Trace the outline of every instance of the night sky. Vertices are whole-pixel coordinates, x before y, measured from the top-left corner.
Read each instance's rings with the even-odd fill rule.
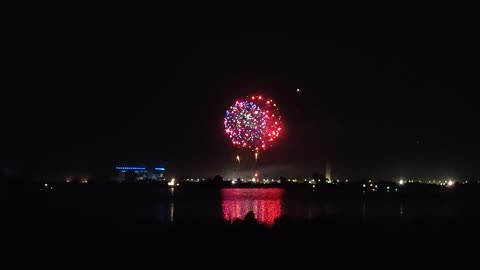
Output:
[[[332,162],[334,176],[354,178],[443,177],[468,178],[480,176],[478,153],[480,149],[478,120],[480,23],[475,8],[451,6],[418,6],[413,7],[352,5],[285,5],[277,3],[259,4],[203,4],[176,6],[160,3],[150,5],[115,2],[100,5],[74,4],[52,1],[48,3],[14,4],[2,8],[1,101],[2,128],[0,156],[3,166],[40,175],[58,175],[72,173],[96,174],[117,164],[140,164],[147,161],[166,165],[172,174],[188,176],[222,173],[235,164],[235,152],[222,130],[225,111],[237,98],[254,93],[265,93],[276,100],[284,117],[287,133],[267,152],[261,154],[261,164],[273,174],[310,175],[316,171],[323,172],[326,160]]]

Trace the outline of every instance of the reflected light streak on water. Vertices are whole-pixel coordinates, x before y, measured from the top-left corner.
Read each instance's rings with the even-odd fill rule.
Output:
[[[243,219],[249,211],[253,211],[258,221],[263,224],[269,225],[273,225],[275,220],[282,215],[282,202],[284,190],[275,188],[269,189],[254,189],[232,188],[222,189],[222,206],[223,216],[225,220],[232,222],[237,219]]]
[[[174,203],[172,202],[170,202],[169,209],[170,223],[173,223],[174,221]]]

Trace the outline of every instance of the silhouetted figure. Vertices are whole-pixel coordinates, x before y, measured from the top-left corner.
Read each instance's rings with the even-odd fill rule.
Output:
[[[235,219],[232,223],[233,225],[237,225],[237,226],[242,224],[242,220],[238,219]]]
[[[256,219],[254,214],[253,211],[249,211],[246,215],[244,219],[244,224],[247,225],[258,225],[259,223],[257,219]]]

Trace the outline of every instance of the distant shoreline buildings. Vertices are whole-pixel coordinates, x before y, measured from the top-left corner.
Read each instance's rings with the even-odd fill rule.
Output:
[[[157,181],[162,181],[166,180],[165,178],[166,168],[162,166],[149,167],[143,166],[116,166],[114,169],[115,172],[113,177],[114,181],[123,182],[129,181],[127,182],[146,181],[150,180]]]

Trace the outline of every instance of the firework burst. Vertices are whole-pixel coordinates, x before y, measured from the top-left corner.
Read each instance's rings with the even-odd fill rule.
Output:
[[[253,95],[237,101],[227,110],[224,122],[225,132],[235,147],[252,150],[257,153],[271,147],[283,131],[283,124],[276,105],[273,100],[264,97],[260,95]]]

